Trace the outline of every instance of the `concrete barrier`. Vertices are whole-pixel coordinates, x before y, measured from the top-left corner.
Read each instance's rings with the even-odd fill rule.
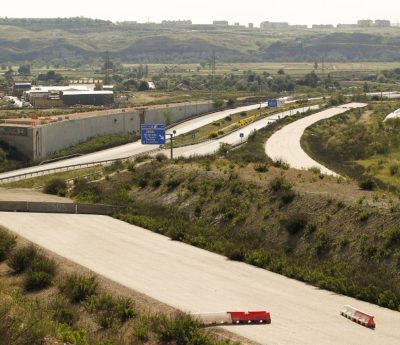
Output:
[[[77,214],[109,215],[113,213],[116,207],[109,205],[87,204],[66,203],[48,202],[40,202],[18,201],[0,201],[0,212],[22,212],[45,213],[54,213]]]

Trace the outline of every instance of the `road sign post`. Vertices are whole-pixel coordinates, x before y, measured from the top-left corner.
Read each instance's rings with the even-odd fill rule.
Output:
[[[269,99],[267,102],[268,109],[269,108],[278,108],[278,103],[277,99]]]
[[[245,133],[240,133],[241,143],[243,142],[244,134]]]
[[[141,127],[141,143],[144,145],[164,145],[166,142],[166,130],[165,125],[161,124],[142,124]]]

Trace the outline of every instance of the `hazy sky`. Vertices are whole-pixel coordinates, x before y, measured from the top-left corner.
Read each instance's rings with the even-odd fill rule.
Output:
[[[238,22],[245,24],[253,21],[257,26],[262,21],[286,21],[292,24],[336,23],[354,23],[358,19],[389,19],[395,23],[400,22],[400,0],[381,0],[377,1],[367,0],[167,0],[63,0],[59,1],[39,0],[20,0],[16,1],[0,0],[0,17],[66,17],[81,16],[118,21],[129,20],[143,22],[151,21],[158,22],[164,19],[190,19],[195,23],[210,23],[214,20],[226,19],[232,23]]]

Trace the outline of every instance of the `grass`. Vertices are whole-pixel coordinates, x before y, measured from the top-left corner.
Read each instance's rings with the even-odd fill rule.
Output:
[[[54,270],[53,261],[39,250],[33,247],[22,247],[12,252],[12,257],[32,257],[31,252],[35,254],[28,265],[29,269],[24,263],[21,275],[3,274],[0,286],[0,344],[37,345],[47,343],[65,343],[79,345],[100,344],[117,345],[129,345],[136,341],[145,342],[151,339],[151,343],[166,341],[177,344],[187,344],[188,341],[193,344],[226,345],[231,342],[220,340],[210,332],[204,329],[188,315],[183,313],[167,314],[154,311],[154,307],[149,311],[148,305],[142,304],[138,308],[132,298],[124,296],[116,296],[112,290],[100,289],[99,284],[96,278],[78,274],[65,274],[60,266],[61,272]],[[58,274],[57,279],[62,291],[43,283],[47,281],[44,272]],[[32,285],[33,289],[26,289],[27,280]],[[0,235],[9,234],[0,228]],[[7,270],[7,266],[3,265],[2,269]],[[64,293],[71,299],[64,298]],[[37,291],[39,287],[44,291]]]
[[[133,134],[111,134],[109,135],[97,136],[90,139],[84,142],[67,148],[60,151],[53,155],[49,156],[49,159],[63,157],[75,154],[85,154],[93,152],[118,146],[132,142],[139,138],[133,136]]]
[[[319,195],[307,195],[296,193],[291,182],[284,176],[292,171],[280,168],[281,174],[275,175],[278,168],[272,167],[265,173],[255,175],[268,179],[261,183],[243,181],[239,176],[240,169],[235,160],[202,158],[162,162],[155,161],[135,168],[135,172],[122,172],[96,184],[96,193],[92,193],[95,186],[83,185],[75,195],[79,199],[81,195],[89,200],[104,203],[122,203],[126,208],[115,216],[122,220],[146,228],[192,245],[224,255],[233,260],[238,260],[285,275],[334,292],[351,296],[397,310],[400,306],[400,294],[398,277],[395,273],[397,269],[396,253],[400,248],[396,235],[380,238],[381,229],[392,223],[398,224],[398,214],[376,208],[365,212],[363,205],[355,204],[339,208],[334,201],[321,203]],[[387,242],[393,243],[388,250]],[[340,237],[344,241],[335,241]]]
[[[359,109],[337,117],[322,121],[307,129],[302,139],[302,145],[311,157],[343,175],[349,176],[356,179],[367,188],[362,189],[374,189],[376,184],[382,187],[400,190],[400,184],[398,176],[398,166],[400,166],[400,128],[397,120],[383,123],[385,116],[394,110],[400,108],[400,101],[385,101],[383,102],[371,102],[367,109]],[[370,187],[367,186],[366,181],[370,181]],[[368,121],[364,120],[368,114]]]

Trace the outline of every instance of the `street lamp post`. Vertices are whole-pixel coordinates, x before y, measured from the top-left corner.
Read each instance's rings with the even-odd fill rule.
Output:
[[[174,130],[173,133],[166,133],[166,135],[170,136],[170,159],[173,160],[173,138],[176,133],[176,130]]]

